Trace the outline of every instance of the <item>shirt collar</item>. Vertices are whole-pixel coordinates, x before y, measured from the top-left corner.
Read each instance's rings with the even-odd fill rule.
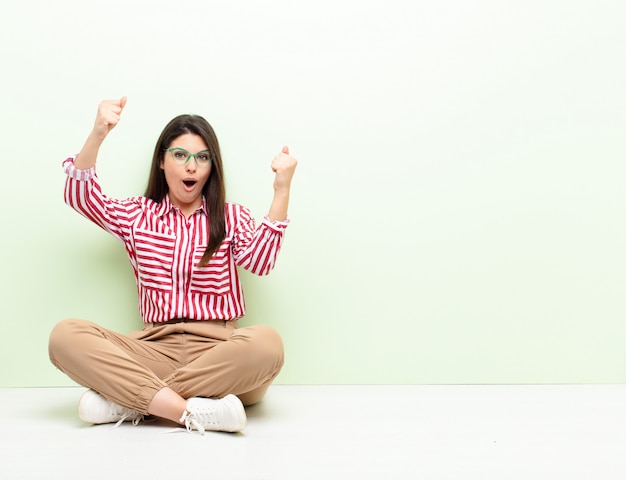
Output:
[[[156,214],[161,217],[168,215],[173,209],[177,209],[170,199],[169,194],[166,195],[160,204],[159,208]],[[203,195],[202,199],[202,203],[199,209],[204,215],[208,215],[207,205],[206,203],[206,199]]]

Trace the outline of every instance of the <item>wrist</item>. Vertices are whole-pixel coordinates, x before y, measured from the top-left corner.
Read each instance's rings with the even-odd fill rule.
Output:
[[[274,185],[274,192],[275,196],[288,196],[290,192],[290,187],[288,186],[278,185],[280,186]]]
[[[102,143],[103,143],[108,133],[99,131],[97,129],[93,129],[90,133],[87,139],[87,142],[94,146],[100,147]]]

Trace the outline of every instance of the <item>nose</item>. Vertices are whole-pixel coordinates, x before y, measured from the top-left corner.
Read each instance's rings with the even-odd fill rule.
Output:
[[[195,156],[191,155],[185,165],[186,169],[186,171],[191,172],[195,172],[197,168],[196,160]]]

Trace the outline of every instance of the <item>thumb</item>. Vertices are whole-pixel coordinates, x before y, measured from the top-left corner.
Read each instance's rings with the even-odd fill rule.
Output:
[[[289,150],[288,146],[284,146],[282,149],[282,153],[289,155],[287,154],[289,154]]]
[[[127,98],[128,97],[124,96],[120,99],[120,107],[123,109],[125,106],[127,102]]]

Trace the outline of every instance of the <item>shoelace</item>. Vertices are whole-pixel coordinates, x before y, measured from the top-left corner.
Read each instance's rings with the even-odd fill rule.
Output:
[[[113,428],[117,428],[123,423],[130,417],[135,416],[130,422],[135,426],[139,425],[139,422],[144,422],[144,415],[142,415],[138,412],[136,412],[127,408],[123,408],[118,406],[116,413],[118,415],[122,415]]]
[[[116,428],[120,426],[126,419],[135,414],[134,412],[129,412],[125,414],[115,423],[115,424],[113,428]],[[140,422],[144,421],[144,415],[138,415],[130,422],[135,426],[137,426]]]
[[[206,432],[204,427],[195,417],[201,417],[207,423],[217,425],[217,420],[215,416],[215,412],[196,412],[192,413],[186,410],[185,410],[179,421],[184,424],[188,432],[192,432],[193,427],[202,435]]]

